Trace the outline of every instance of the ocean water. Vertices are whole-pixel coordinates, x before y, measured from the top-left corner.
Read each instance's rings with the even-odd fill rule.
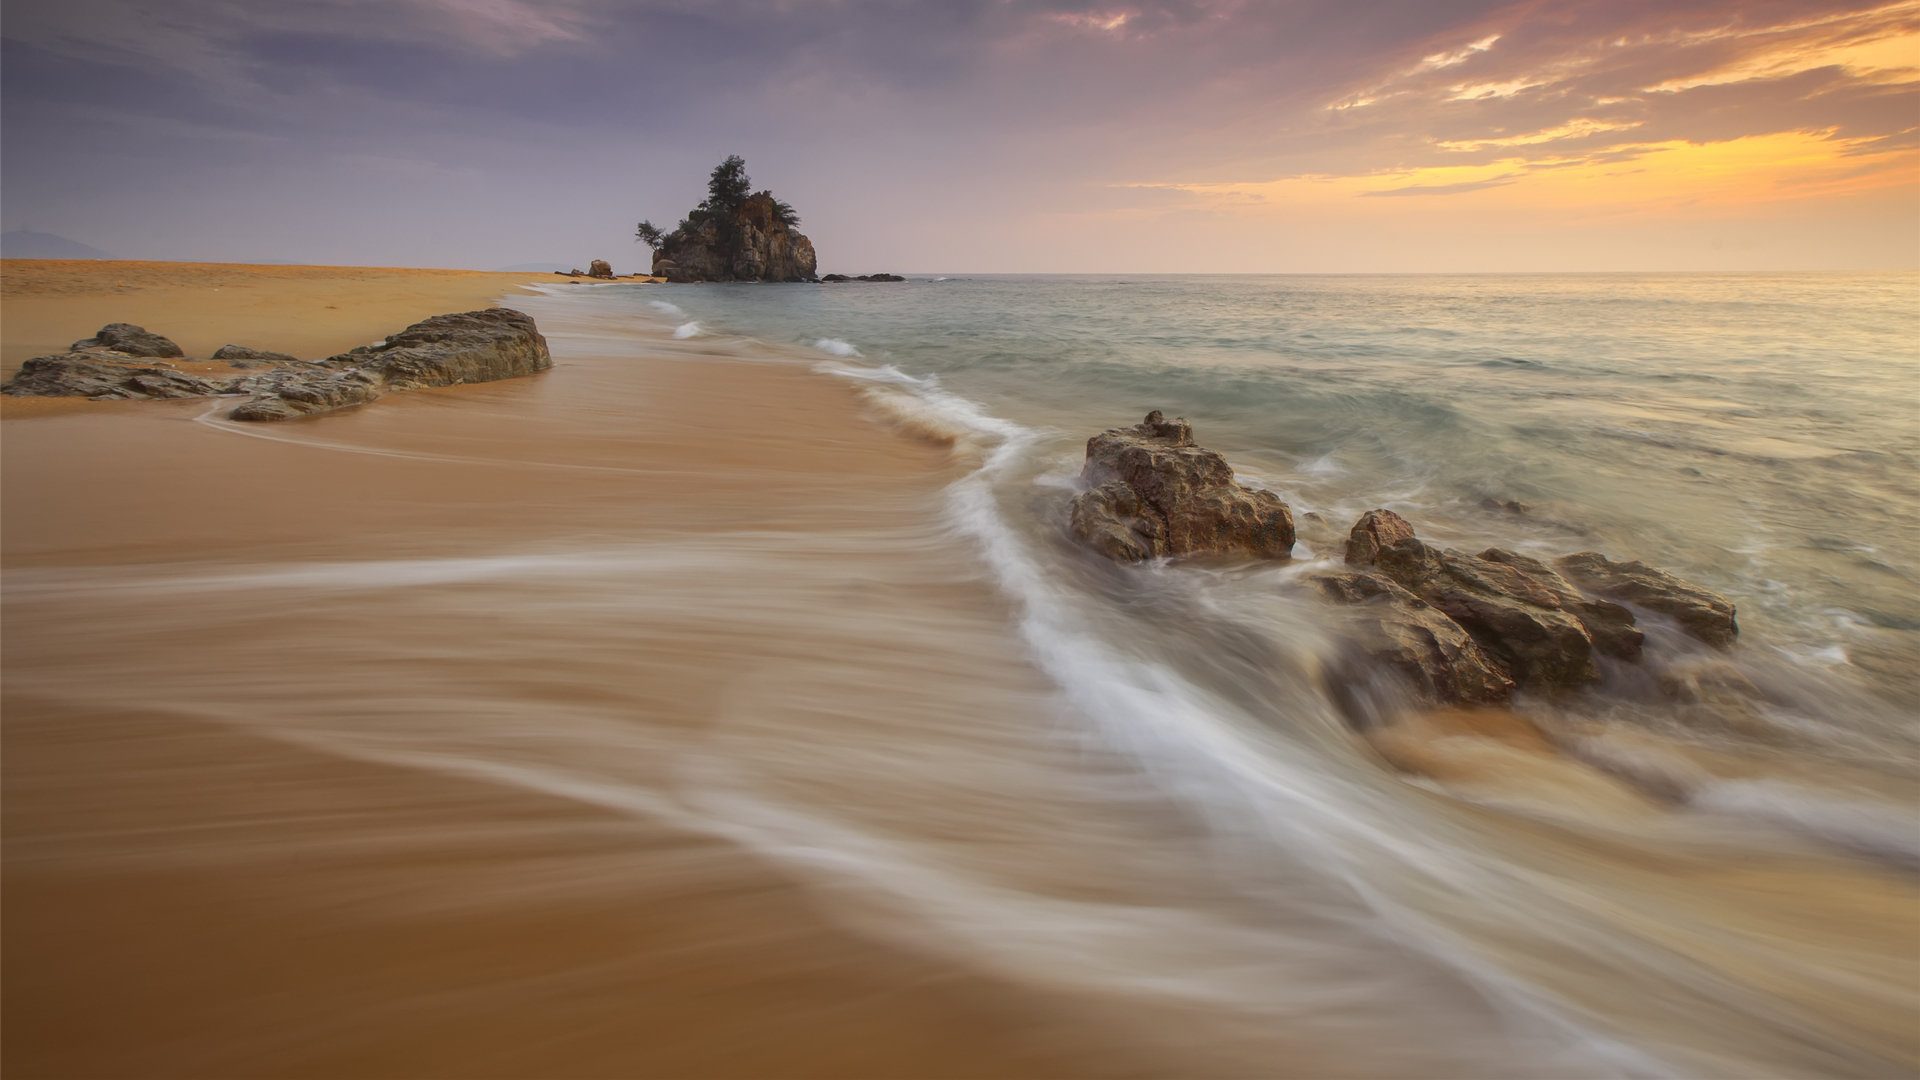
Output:
[[[921,278],[893,286],[555,286],[503,300],[536,316],[557,361],[542,377],[409,395],[296,425],[231,425],[197,402],[120,415],[10,426],[12,553],[6,576],[11,799],[49,800],[8,838],[9,872],[140,883],[163,871],[253,906],[195,937],[207,982],[140,1005],[164,1036],[128,1052],[183,1073],[1420,1077],[1899,1077],[1920,1072],[1920,277],[1910,275]],[[1337,562],[1354,518],[1386,506],[1442,545],[1637,558],[1719,591],[1739,605],[1740,642],[1719,654],[1648,615],[1648,656],[1567,697],[1520,696],[1511,715],[1426,712],[1349,657],[1339,615],[1302,579]],[[1279,492],[1301,524],[1292,561],[1112,565],[1076,547],[1064,529],[1088,435],[1156,410],[1180,416],[1249,483]],[[275,753],[372,767],[346,802]],[[68,492],[131,473],[138,499],[95,511]],[[267,995],[236,997],[261,952],[287,959]],[[88,791],[127,793],[129,825],[81,800]],[[74,982],[136,994],[154,977]],[[290,932],[258,915],[282,894]]]
[[[633,318],[720,352],[776,356],[862,387],[874,421],[953,445],[969,464],[943,508],[956,558],[979,559],[1012,606],[1008,633],[1065,696],[1085,737],[1121,751],[1202,821],[1226,874],[1254,893],[1279,888],[1302,866],[1335,891],[1351,890],[1377,931],[1451,967],[1567,1056],[1520,1068],[1726,1075],[1891,1075],[1915,1066],[1912,1041],[1870,1030],[1920,1003],[1920,925],[1909,915],[1877,926],[1907,974],[1868,973],[1825,936],[1829,920],[1861,919],[1859,896],[1794,860],[1837,858],[1875,882],[1920,870],[1920,278],[1910,274],[1400,277],[927,277],[900,286],[609,288],[556,301]],[[1428,539],[1472,551],[1494,544],[1545,557],[1586,549],[1647,562],[1723,593],[1738,605],[1741,642],[1721,656],[1646,614],[1647,660],[1608,666],[1599,685],[1563,699],[1520,696],[1516,709],[1548,736],[1548,754],[1442,737],[1399,776],[1357,746],[1335,692],[1340,626],[1299,579],[1338,560],[1348,526],[1370,507],[1394,509]],[[1303,524],[1292,564],[1167,564],[1116,570],[1074,548],[1063,528],[1087,436],[1153,410],[1189,418],[1200,443],[1225,453],[1243,481],[1279,492]],[[1739,689],[1674,701],[1673,681]]]
[[[1085,437],[1157,409],[1191,420],[1199,442],[1227,454],[1244,481],[1276,490],[1299,516],[1318,513],[1331,529],[1304,528],[1298,559],[1337,558],[1347,528],[1365,508],[1387,507],[1413,520],[1422,536],[1473,551],[1492,543],[1543,556],[1585,549],[1648,562],[1734,598],[1744,636],[1739,663],[1807,683],[1791,728],[1812,729],[1912,762],[1910,717],[1920,709],[1920,279],[1910,275],[1604,275],[1087,278],[933,277],[899,288],[677,287],[667,302],[606,289],[593,302],[653,313],[670,301],[679,334],[739,335],[832,358],[820,368],[912,398],[925,418],[1020,446],[991,464],[996,524],[1034,540],[1059,526],[1059,495],[1070,492]]]

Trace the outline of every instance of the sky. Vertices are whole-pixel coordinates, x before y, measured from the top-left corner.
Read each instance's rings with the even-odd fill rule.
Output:
[[[482,268],[608,258],[621,273],[646,264],[635,222],[674,223],[703,196],[707,172],[728,153],[742,154],[754,181],[795,206],[827,272],[1307,273],[1906,269],[1920,267],[1920,0],[1137,0],[7,0],[0,8],[0,225],[58,234],[125,258]]]

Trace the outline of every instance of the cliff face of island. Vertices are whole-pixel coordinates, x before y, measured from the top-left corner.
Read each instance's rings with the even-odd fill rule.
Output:
[[[779,219],[774,198],[766,191],[750,196],[739,208],[726,215],[710,215],[698,223],[690,221],[666,237],[654,257],[653,274],[675,282],[757,281],[780,282],[812,281],[816,278],[817,259],[811,240]]]
[[[635,237],[654,248],[653,275],[675,283],[737,281],[796,282],[816,280],[817,260],[812,242],[795,228],[800,220],[794,209],[765,190],[752,193],[743,160],[735,154],[714,169],[709,182],[709,194],[671,233],[664,233],[648,221],[640,222]]]

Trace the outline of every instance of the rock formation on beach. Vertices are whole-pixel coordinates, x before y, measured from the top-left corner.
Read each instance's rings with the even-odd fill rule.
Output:
[[[1671,617],[1687,632],[1707,644],[1724,649],[1732,646],[1738,634],[1734,605],[1723,596],[1636,561],[1617,563],[1596,552],[1582,552],[1555,559],[1554,564],[1562,574],[1582,589]]]
[[[611,280],[615,277],[610,265],[606,260],[594,259],[590,263],[586,276],[598,279]]]
[[[1476,556],[1431,545],[1415,537],[1405,521],[1386,511],[1372,511],[1356,524],[1347,565],[1357,569],[1371,568],[1429,604],[1465,629],[1522,685],[1577,685],[1598,679],[1595,652],[1628,660],[1639,656],[1641,637],[1630,612],[1614,603],[1585,598],[1543,562],[1493,547]],[[1368,544],[1382,533],[1392,536],[1368,556]]]
[[[286,364],[299,362],[297,358],[287,354],[265,350],[260,350],[234,344],[227,344],[216,350],[212,355],[212,359],[226,362],[233,366],[242,368],[259,364]]]
[[[1327,596],[1345,603],[1378,602],[1374,617],[1382,626],[1359,644],[1371,657],[1403,671],[1423,696],[1436,701],[1493,701],[1505,696],[1486,681],[1485,667],[1522,688],[1576,687],[1599,679],[1598,656],[1637,661],[1645,640],[1631,610],[1604,597],[1610,595],[1675,617],[1694,637],[1723,648],[1734,639],[1733,605],[1720,595],[1639,563],[1616,564],[1593,552],[1567,556],[1551,564],[1496,547],[1474,555],[1437,547],[1417,538],[1410,524],[1388,510],[1364,513],[1351,530],[1346,555],[1349,572],[1321,581]],[[1442,616],[1471,637],[1477,649],[1462,650],[1433,628],[1432,615]]]
[[[534,373],[552,367],[547,345],[530,316],[510,308],[496,308],[437,316],[412,325],[377,346],[363,346],[320,362],[317,369],[287,368],[237,381],[252,392],[252,399],[231,414],[234,420],[272,420],[319,412],[372,400],[388,389],[404,389],[492,381]]]
[[[1272,492],[1241,487],[1222,455],[1196,445],[1185,419],[1168,420],[1156,409],[1135,427],[1109,430],[1089,439],[1081,478],[1090,488],[1071,502],[1070,527],[1076,537],[1109,557],[1124,563],[1171,555],[1213,553],[1272,558],[1288,558],[1296,539],[1290,509]]]
[[[765,190],[750,194],[750,181],[739,156],[731,156],[712,172],[708,197],[668,234],[643,220],[637,228],[637,237],[654,248],[653,274],[673,282],[715,282],[738,281],[794,282],[815,280],[817,261],[812,242],[795,228],[800,220],[792,208]]]
[[[1320,575],[1313,581],[1327,600],[1352,608],[1347,623],[1357,652],[1367,660],[1388,667],[1424,699],[1441,703],[1493,703],[1507,700],[1515,682],[1466,630],[1432,605],[1379,574],[1346,572]]]
[[[0,393],[21,397],[84,397],[96,400],[131,398],[173,398],[214,396],[229,392],[225,383],[150,364],[137,364],[91,352],[72,352],[32,358],[25,361],[13,379],[0,385]]]
[[[1361,515],[1345,538],[1345,570],[1315,573],[1310,579],[1324,598],[1339,607],[1351,652],[1363,662],[1392,671],[1423,700],[1441,703],[1500,703],[1516,689],[1578,688],[1600,679],[1602,658],[1636,662],[1646,642],[1630,605],[1671,617],[1684,630],[1709,645],[1726,649],[1737,637],[1733,605],[1725,597],[1638,562],[1617,563],[1588,551],[1547,562],[1496,546],[1471,554],[1426,543],[1403,517],[1379,508]],[[1154,411],[1138,426],[1106,431],[1089,439],[1081,480],[1089,487],[1069,504],[1070,533],[1102,555],[1123,562],[1203,552],[1287,559],[1296,535],[1289,509],[1272,493],[1242,487],[1221,455],[1195,445],[1187,422]]]
[[[161,358],[180,357],[184,355],[180,347],[171,340],[132,324],[124,323],[111,323],[104,326],[92,337],[74,342],[69,348],[74,351],[104,350],[128,356]]]
[[[14,396],[86,397],[97,400],[231,396],[245,393],[250,399],[230,413],[231,419],[253,421],[287,419],[370,402],[388,391],[489,381],[534,373],[552,367],[547,345],[530,316],[505,307],[432,317],[412,325],[375,346],[363,346],[316,363],[287,356],[228,344],[214,358],[237,366],[271,362],[270,370],[235,377],[211,378],[181,372],[163,363],[137,363],[122,349],[108,352],[97,347],[29,359],[0,392]],[[128,324],[108,324],[96,338],[79,342],[111,341],[146,349],[179,348],[165,339]]]

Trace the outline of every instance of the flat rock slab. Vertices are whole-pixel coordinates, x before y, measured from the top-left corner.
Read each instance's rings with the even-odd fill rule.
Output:
[[[496,308],[437,316],[412,325],[377,346],[365,346],[331,357],[317,365],[275,370],[251,386],[253,397],[229,415],[233,420],[258,421],[289,419],[372,402],[389,389],[408,389],[491,381],[546,371],[552,366],[547,344],[530,316],[510,308]]]
[[[13,396],[84,397],[98,400],[205,397],[233,392],[227,382],[203,378],[162,367],[140,364],[94,352],[72,352],[28,359],[13,379],[0,386],[0,392]]]

